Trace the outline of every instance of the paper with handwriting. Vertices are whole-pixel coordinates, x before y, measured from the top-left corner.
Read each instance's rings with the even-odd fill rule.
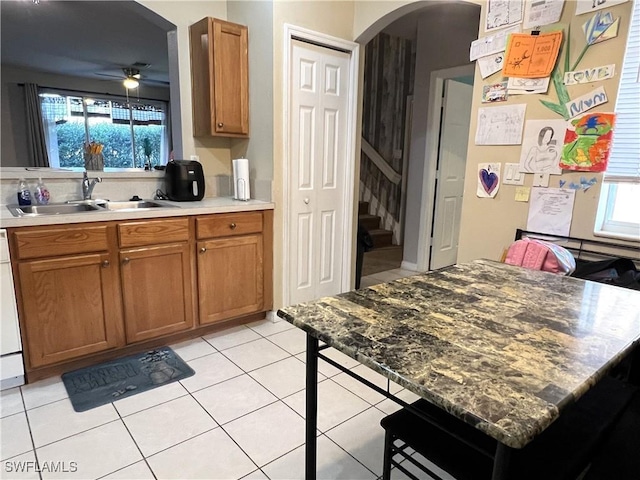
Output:
[[[480,71],[482,78],[484,79],[492,75],[497,72],[502,70],[504,57],[504,51],[484,57],[478,58],[477,61]]]
[[[584,14],[611,7],[620,4],[625,3],[629,0],[576,0],[576,8],[575,15],[579,15]]]
[[[559,22],[562,12],[564,4],[564,0],[537,0],[535,1],[525,1],[524,21],[523,26],[524,29],[528,29],[551,24]]]
[[[565,236],[569,236],[575,197],[575,190],[551,188],[532,188],[531,193],[527,225],[526,230],[542,233]]]
[[[512,25],[521,23],[523,16],[523,0],[487,0],[485,31],[491,31]]]
[[[511,33],[520,32],[521,30],[520,26],[516,24],[516,26],[504,29],[493,34],[478,39],[473,41],[470,48],[470,61],[476,60],[479,58],[505,51],[508,37]]]
[[[517,104],[513,105],[492,107],[482,107],[478,109],[478,118],[475,139],[475,145],[517,145],[521,144],[526,108],[526,104]]]

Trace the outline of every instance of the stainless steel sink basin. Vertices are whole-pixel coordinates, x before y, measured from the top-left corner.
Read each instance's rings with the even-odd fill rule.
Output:
[[[78,213],[83,213],[102,210],[97,204],[85,204],[87,203],[73,204],[64,203],[60,204],[36,205],[27,206],[23,206],[15,204],[11,205],[6,205],[11,214],[16,217],[31,216],[56,215],[62,215]]]
[[[163,208],[170,208],[174,206],[170,205],[161,204],[153,201],[143,200],[139,201],[109,201],[104,203],[98,204],[102,207],[108,210],[113,211],[137,211],[142,209]]]

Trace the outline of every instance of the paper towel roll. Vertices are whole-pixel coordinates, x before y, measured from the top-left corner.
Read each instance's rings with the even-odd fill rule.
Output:
[[[234,191],[234,199],[246,201],[250,199],[249,169],[248,159],[241,158],[232,160],[233,169]]]

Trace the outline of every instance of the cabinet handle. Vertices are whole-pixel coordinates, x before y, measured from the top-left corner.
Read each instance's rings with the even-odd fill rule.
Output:
[[[205,253],[207,249],[205,247],[201,247],[199,251],[200,254],[204,254]]]
[[[125,257],[122,262],[125,265],[129,263],[130,262],[130,258],[129,257]]]
[[[105,268],[109,267],[110,266],[110,262],[108,260],[104,260],[102,263],[102,267]]]
[[[237,226],[235,223],[231,223],[230,225],[230,229],[234,230]]]
[[[223,123],[221,122],[220,122],[217,124],[218,128],[222,128],[223,127]]]

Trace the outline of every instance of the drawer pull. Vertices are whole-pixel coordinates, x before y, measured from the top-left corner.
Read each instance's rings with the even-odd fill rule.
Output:
[[[205,247],[201,247],[199,251],[200,254],[204,254],[207,250]]]
[[[220,122],[217,124],[218,128],[222,128],[223,127],[223,123],[221,122]]]
[[[237,226],[235,223],[231,223],[230,225],[230,229],[234,230]]]
[[[130,262],[130,258],[129,257],[125,257],[122,262],[124,266],[125,265],[128,264]]]
[[[109,267],[110,266],[110,262],[108,260],[104,260],[102,263],[102,267],[105,268]]]

